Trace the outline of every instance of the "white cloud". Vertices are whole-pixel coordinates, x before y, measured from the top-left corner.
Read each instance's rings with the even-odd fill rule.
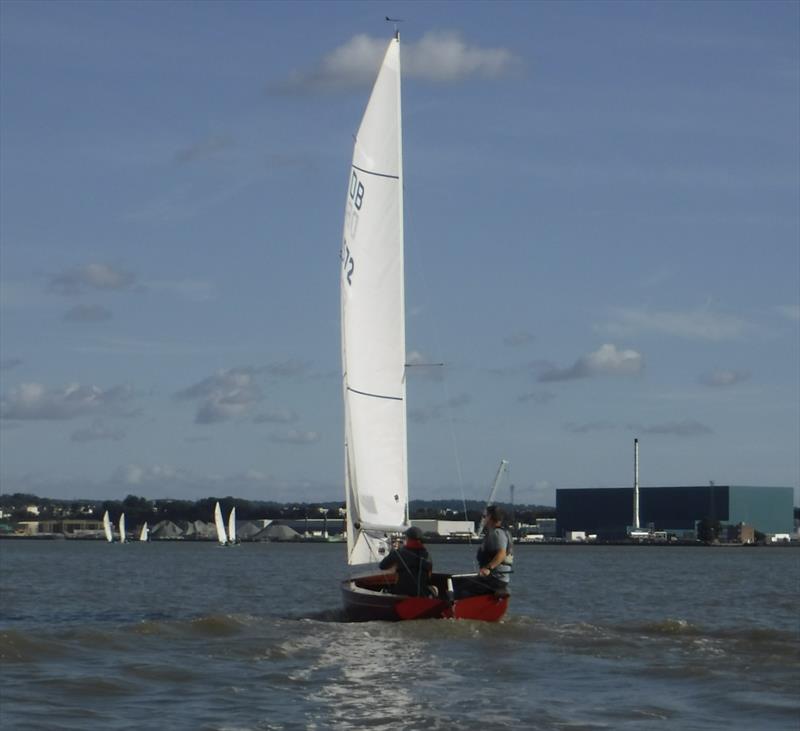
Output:
[[[750,371],[743,371],[724,369],[715,369],[715,370],[701,375],[699,379],[700,383],[707,386],[716,387],[730,386],[750,379]]]
[[[195,400],[199,401],[194,423],[203,424],[211,424],[229,420],[242,415],[262,399],[262,391],[253,378],[257,370],[251,367],[221,369],[211,376],[175,394],[177,400]]]
[[[598,329],[616,336],[627,337],[641,333],[655,333],[691,339],[718,341],[734,339],[743,335],[750,325],[744,320],[731,315],[713,312],[707,308],[682,311],[652,311],[645,308],[618,308],[612,311],[612,319]]]
[[[108,389],[103,389],[97,386],[85,386],[75,383],[60,388],[50,389],[39,383],[24,383],[8,392],[0,401],[0,418],[20,420],[65,420],[93,413],[104,411],[114,412],[120,404],[130,399],[134,393],[129,386],[115,386]]]
[[[792,305],[783,305],[776,307],[776,311],[782,316],[787,319],[794,322],[800,321],[800,304],[794,304]]]
[[[99,291],[129,290],[135,287],[136,276],[129,272],[114,268],[106,264],[98,263],[91,263],[77,269],[70,270],[51,276],[48,286],[48,291],[65,296],[73,296],[81,294],[87,291]]]
[[[484,49],[466,44],[458,34],[450,32],[431,32],[422,37],[418,42],[403,44],[403,74],[408,78],[416,78],[435,83],[449,83],[469,78],[497,78],[506,74],[519,63],[511,52],[502,48]],[[360,33],[324,57],[316,68],[294,73],[288,80],[276,87],[277,91],[307,92],[332,90],[364,86],[372,83],[387,46],[386,38],[374,38]]]
[[[200,424],[211,424],[226,421],[241,415],[245,412],[250,404],[246,397],[238,393],[233,395],[221,395],[210,396],[199,405],[195,417],[195,423]]]
[[[279,379],[300,378],[308,375],[309,365],[303,362],[291,359],[257,367],[245,366],[219,370],[212,375],[193,385],[176,393],[174,397],[181,401],[198,401],[195,423],[202,424],[218,423],[247,415],[255,405],[263,400],[263,392],[256,380],[256,375],[263,374]],[[254,416],[255,422],[277,422],[286,423],[296,420],[296,415],[291,412],[266,411]]]
[[[541,373],[538,380],[544,382],[571,380],[602,375],[638,375],[644,370],[643,356],[638,352],[630,349],[620,350],[613,344],[604,344],[597,350],[581,357],[571,366],[565,368],[549,367]]]
[[[470,77],[491,78],[501,77],[510,71],[517,62],[510,51],[501,48],[485,49],[467,45],[457,33],[447,32],[427,33],[417,44],[410,44],[404,55],[404,70],[407,75],[437,82],[451,82]]]
[[[194,475],[187,471],[167,465],[154,465],[144,466],[137,464],[128,464],[115,470],[110,481],[127,486],[145,486],[153,484],[182,483],[190,482],[195,479]]]

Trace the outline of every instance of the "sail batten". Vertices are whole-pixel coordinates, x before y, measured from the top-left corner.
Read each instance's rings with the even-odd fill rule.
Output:
[[[347,513],[348,561],[351,565],[373,563],[385,555],[389,536],[359,529],[360,525],[403,526],[406,522],[408,494],[405,388],[405,318],[404,291],[402,157],[399,41],[393,38],[388,47],[356,136],[347,189],[342,249],[341,292],[343,389],[345,413],[345,470]]]
[[[399,176],[395,174],[384,173],[359,167],[355,165],[351,167],[358,171],[366,174],[375,176],[380,177],[390,178],[399,180]]]
[[[392,400],[403,401],[405,397],[401,396],[395,396],[383,394],[370,393],[354,388],[350,386],[347,386],[347,391],[352,393],[371,398],[385,399]]]

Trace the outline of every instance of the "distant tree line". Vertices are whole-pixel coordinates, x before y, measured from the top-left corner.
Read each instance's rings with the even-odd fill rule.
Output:
[[[200,520],[207,522],[212,520],[215,504],[219,502],[226,516],[235,506],[238,520],[271,519],[297,520],[306,518],[339,517],[339,510],[344,508],[344,502],[288,503],[249,500],[231,497],[207,497],[195,501],[175,499],[151,500],[130,494],[122,500],[110,500],[100,501],[41,498],[31,494],[16,493],[0,495],[0,509],[9,514],[12,523],[26,520],[71,519],[100,520],[107,510],[113,519],[124,512],[129,526],[137,525],[147,521],[152,525],[165,519],[176,523]],[[413,500],[409,506],[410,519],[467,520],[478,522],[485,506],[485,502],[473,500],[437,500],[431,501]],[[514,506],[503,504],[509,523],[533,523],[538,518],[555,518],[555,508],[547,506]],[[28,506],[37,506],[38,514],[28,513]]]

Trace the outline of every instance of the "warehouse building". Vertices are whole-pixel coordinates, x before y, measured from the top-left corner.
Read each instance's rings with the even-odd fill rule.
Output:
[[[793,488],[787,487],[710,485],[701,486],[673,487],[645,487],[639,489],[639,508],[641,525],[652,530],[663,531],[682,537],[694,532],[698,522],[703,520],[716,521],[729,526],[745,524],[766,535],[787,534],[793,531]],[[571,531],[580,531],[597,535],[599,540],[612,540],[624,538],[633,524],[634,487],[617,488],[558,489],[556,493],[557,533],[561,538]]]

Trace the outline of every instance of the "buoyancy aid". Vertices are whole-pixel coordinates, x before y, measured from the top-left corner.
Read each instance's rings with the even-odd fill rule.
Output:
[[[478,550],[476,557],[479,566],[484,567],[491,561],[500,549],[497,541],[494,546],[490,545],[490,539],[495,531],[501,532],[506,538],[507,544],[506,549],[506,556],[501,564],[491,571],[503,574],[512,572],[513,556],[513,541],[507,530],[501,527],[496,527],[487,532],[484,540]]]

